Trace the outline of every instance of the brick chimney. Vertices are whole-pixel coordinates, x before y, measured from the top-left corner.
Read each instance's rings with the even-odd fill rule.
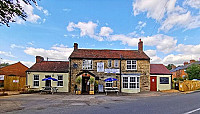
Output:
[[[195,60],[190,60],[190,64],[195,62]]]
[[[74,50],[77,50],[78,48],[78,43],[74,43]]]
[[[40,56],[36,56],[36,63],[40,63],[40,62],[44,61],[44,58]]]
[[[184,62],[184,66],[190,63],[188,63],[188,62]]]
[[[139,51],[143,51],[143,41],[140,40],[142,39],[139,39],[138,48]]]

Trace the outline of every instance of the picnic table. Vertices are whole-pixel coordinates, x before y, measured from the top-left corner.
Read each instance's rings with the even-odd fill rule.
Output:
[[[57,90],[57,87],[42,87],[42,89],[40,93],[41,94],[43,92],[55,94],[53,93],[57,92],[58,88]]]
[[[118,87],[105,87],[106,96],[108,92],[116,92],[118,96],[119,89],[118,91]]]

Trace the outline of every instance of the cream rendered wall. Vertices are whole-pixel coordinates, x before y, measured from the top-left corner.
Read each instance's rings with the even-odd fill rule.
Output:
[[[157,91],[164,90],[170,90],[171,88],[171,75],[150,75],[152,76],[156,76],[157,78]],[[169,84],[160,84],[160,77],[169,77]]]
[[[57,73],[41,72],[31,72],[27,73],[27,85],[30,85],[30,88],[42,89],[42,87],[45,87],[45,81],[43,81],[41,80],[45,78],[45,75],[51,75],[51,77],[56,79],[58,78],[57,75],[63,75],[63,87],[59,87],[58,88],[57,85],[57,81],[52,81],[51,79],[51,85],[52,87],[57,87],[58,93],[59,92],[69,92],[68,89],[69,77],[69,73]],[[33,76],[35,75],[39,75],[39,87],[34,87],[33,84]]]

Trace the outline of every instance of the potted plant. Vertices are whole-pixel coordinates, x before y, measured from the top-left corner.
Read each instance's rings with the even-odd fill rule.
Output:
[[[90,77],[89,81],[90,83],[90,89],[89,94],[94,94],[94,81],[95,81],[94,77]]]
[[[80,85],[81,86],[82,79],[79,75],[75,80],[75,81],[77,84],[77,89],[76,94],[79,94],[77,95],[81,94],[80,87],[81,89]]]

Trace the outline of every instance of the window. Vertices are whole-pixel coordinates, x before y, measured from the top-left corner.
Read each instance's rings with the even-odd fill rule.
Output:
[[[114,67],[119,67],[119,63],[118,60],[114,60]]]
[[[112,66],[112,60],[110,58],[108,61],[108,67],[111,68]]]
[[[39,86],[39,75],[34,75],[33,80],[33,86]]]
[[[93,67],[93,63],[92,60],[83,60],[83,64],[82,69],[87,70],[89,70],[93,69],[92,65]]]
[[[58,77],[57,86],[58,86],[62,87],[63,85],[63,75],[58,75]]]
[[[137,70],[137,61],[135,60],[127,60],[127,70]]]
[[[123,88],[128,88],[128,77],[123,77]]]
[[[160,84],[169,84],[169,77],[160,77]]]
[[[139,88],[139,83],[140,85],[139,80],[139,76],[123,76],[123,80],[122,78],[123,84],[123,88],[128,89],[135,89]]]
[[[113,81],[107,81],[106,83],[106,87],[112,87],[113,85]]]

